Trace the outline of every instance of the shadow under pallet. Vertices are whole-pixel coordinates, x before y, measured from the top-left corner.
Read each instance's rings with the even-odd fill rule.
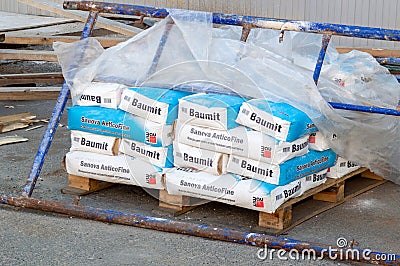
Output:
[[[324,212],[341,204],[354,197],[385,183],[385,180],[364,168],[362,168],[337,179],[328,178],[325,183],[320,186],[307,191],[302,196],[289,200],[282,205],[273,213],[258,212],[258,231],[273,235],[279,235],[288,231],[298,225]],[[192,211],[197,207],[204,207],[211,204],[208,200],[201,199],[185,196],[175,195],[171,195],[165,190],[155,190],[150,193],[153,197],[158,198],[158,206],[152,206],[153,209],[157,208],[160,214],[166,213],[176,217],[191,211],[195,215],[196,210]],[[81,196],[112,186],[113,184],[88,178],[71,175],[68,175],[68,187],[61,189],[63,193]],[[242,208],[221,203],[217,203],[213,208],[224,208],[228,206],[234,212],[247,212],[257,213],[257,211],[249,210]],[[248,222],[254,225],[254,220]],[[204,222],[208,222],[205,218]],[[246,221],[241,220],[242,223]]]

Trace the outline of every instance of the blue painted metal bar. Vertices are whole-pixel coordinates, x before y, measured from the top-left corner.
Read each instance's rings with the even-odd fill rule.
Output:
[[[364,106],[348,104],[332,102],[328,102],[333,108],[338,109],[348,110],[364,112],[381,114],[388,115],[396,116],[400,116],[400,111],[393,109],[384,108],[371,106]]]
[[[68,100],[69,93],[69,89],[68,85],[64,82],[56,103],[50,118],[47,128],[45,132],[32,166],[30,174],[23,189],[22,195],[29,198],[32,194],[41,171],[44,161],[44,159],[52,142],[53,138],[58,126],[59,122]],[[98,16],[98,12],[90,12],[82,34],[82,38],[86,38],[91,35],[96,21]]]
[[[331,37],[331,35],[324,34],[322,38],[322,43],[321,48],[317,62],[315,68],[313,75],[313,78],[316,85],[318,84],[318,81],[323,64],[324,59],[326,54],[326,51],[328,47]]]
[[[385,58],[383,57],[376,57],[376,59],[380,64],[393,65],[400,66],[400,58],[390,57]]]
[[[226,14],[215,12],[213,14],[213,23],[217,24],[234,25],[242,26],[245,25],[258,28],[267,28],[281,30],[285,30],[333,35],[337,35],[381,40],[396,41],[400,41],[400,31],[396,30],[359,26],[354,26],[339,24],[323,23],[303,21],[293,21],[259,17],[249,16],[244,16],[232,14]],[[129,15],[142,16],[147,16],[157,18],[163,18],[167,17],[169,13],[166,9],[161,8],[124,4],[89,1],[65,1],[63,5],[64,9],[77,10],[82,10],[87,11],[96,10],[102,13],[108,13]]]
[[[18,207],[21,207],[50,212],[110,223],[114,223],[167,232],[184,234],[194,236],[260,247],[264,248],[266,246],[271,249],[284,249],[288,251],[295,250],[301,251],[306,249],[315,251],[319,258],[336,259],[344,258],[344,260],[366,262],[377,264],[390,265],[400,265],[400,256],[395,254],[391,254],[366,250],[349,248],[345,247],[341,249],[331,245],[307,242],[293,239],[270,236],[269,235],[246,232],[210,226],[154,217],[145,216],[140,214],[136,214],[90,207],[86,206],[72,205],[39,199],[22,197],[20,198],[2,195],[0,198],[0,203]],[[356,256],[350,257],[356,249],[360,255],[359,260]],[[379,258],[389,258],[386,260],[379,260]],[[367,254],[368,257],[363,257],[362,254]]]

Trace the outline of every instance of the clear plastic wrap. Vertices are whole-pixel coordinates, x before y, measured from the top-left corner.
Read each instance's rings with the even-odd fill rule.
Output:
[[[355,97],[360,99],[359,105],[366,99],[379,103],[382,107],[395,108],[400,98],[400,85],[395,77],[389,73],[389,70],[378,63],[372,55],[361,51],[353,50],[351,52],[339,55],[336,61],[326,66],[322,70],[322,74],[323,76],[335,81],[343,87],[342,91],[350,92]]]
[[[115,82],[133,86],[160,86],[168,88],[190,87],[193,91],[208,91],[223,90],[229,93],[233,92],[243,96],[257,98],[264,97],[269,100],[287,102],[305,112],[314,122],[323,135],[329,140],[332,148],[341,156],[368,168],[386,178],[400,184],[400,145],[398,139],[400,135],[399,119],[395,117],[335,110],[328,104],[327,100],[349,103],[375,102],[379,103],[383,98],[372,96],[373,94],[355,94],[350,90],[345,93],[339,93],[344,89],[327,79],[322,79],[318,89],[314,84],[311,71],[290,62],[297,50],[291,45],[271,51],[267,50],[269,43],[273,44],[272,32],[257,29],[254,34],[249,36],[249,43],[239,42],[240,35],[236,28],[213,29],[211,14],[202,12],[169,10],[171,15],[166,19],[131,39],[114,47],[102,51],[93,39],[82,40],[72,44],[58,44],[53,47],[59,56],[63,72],[72,92],[79,94],[74,88],[77,84],[81,85],[92,81]],[[71,59],[82,56],[86,60],[77,67]],[[330,141],[331,132],[336,132],[337,139]],[[275,52],[283,53],[292,51],[292,54],[284,57]],[[375,95],[381,95],[381,91],[374,91]],[[307,57],[316,59],[316,54]],[[335,65],[333,55],[331,65]],[[314,42],[312,51],[316,50]],[[392,93],[397,96],[398,90]]]

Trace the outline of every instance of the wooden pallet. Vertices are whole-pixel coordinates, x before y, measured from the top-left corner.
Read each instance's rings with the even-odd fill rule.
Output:
[[[330,178],[323,184],[306,192],[302,196],[289,200],[282,205],[273,213],[259,212],[258,227],[266,233],[275,235],[279,235],[306,221],[317,215],[343,203],[352,198],[387,182],[380,177],[365,168],[362,168],[353,172],[338,179],[334,179]],[[159,202],[159,207],[163,210],[175,216],[178,216],[206,203],[210,201],[187,196],[171,195],[165,190],[158,190]],[[114,184],[80,176],[68,175],[68,186],[60,191],[66,194],[70,194],[79,196],[89,194],[111,186]]]
[[[330,178],[322,185],[307,191],[301,196],[290,200],[286,202],[273,213],[259,212],[258,225],[265,231],[270,234],[278,235],[283,233],[311,218],[334,207],[339,205],[350,199],[382,184],[387,182],[380,177],[370,172],[364,167],[338,179],[334,179]],[[160,201],[159,206],[163,208],[168,208],[173,211],[175,215],[179,215],[198,206],[191,206],[194,198],[186,196],[171,195],[164,191],[160,191]],[[308,205],[316,205],[312,208],[303,206],[299,208],[299,205]],[[356,177],[358,178],[358,182],[354,183]],[[364,182],[359,182],[361,178]]]
[[[286,202],[281,206],[273,214],[261,212],[259,214],[259,226],[270,229],[270,233],[278,235],[283,233],[319,214],[337,206],[349,200],[386,182],[384,179],[372,173],[365,168],[361,168],[338,179],[334,179],[330,178],[322,185],[307,191],[300,197],[294,198]]]

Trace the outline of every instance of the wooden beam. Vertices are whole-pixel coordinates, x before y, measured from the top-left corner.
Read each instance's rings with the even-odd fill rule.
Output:
[[[58,62],[57,57],[54,53],[53,51],[39,50],[27,50],[5,49],[0,49],[0,60],[20,60],[35,61],[39,61]]]
[[[64,10],[61,5],[56,3],[39,0],[17,0],[18,2],[37,8],[65,17],[81,21],[86,23],[88,12],[84,12],[72,10]],[[141,29],[138,29],[119,22],[100,17],[99,17],[96,24],[99,27],[115,32],[123,34],[129,36],[133,36],[142,31]]]
[[[400,57],[400,50],[389,50],[374,48],[349,48],[345,47],[347,48],[336,48],[339,53],[345,53],[349,52],[353,50],[357,50],[368,53],[375,57]]]
[[[4,86],[16,84],[43,83],[50,82],[57,83],[55,82],[62,83],[64,80],[63,76],[61,72],[56,72],[54,73],[40,73],[18,74],[0,74],[0,86]]]
[[[52,100],[57,99],[61,89],[61,87],[5,87],[1,88],[0,86],[0,100],[18,100],[16,101],[23,100]]]
[[[69,43],[77,41],[81,38],[77,36],[11,36],[5,35],[5,39],[3,43],[12,44],[19,44],[42,45],[50,45],[57,41],[60,42],[65,42]],[[127,40],[127,38],[119,38],[99,37],[95,37],[100,43],[105,48],[114,46],[119,43]]]

